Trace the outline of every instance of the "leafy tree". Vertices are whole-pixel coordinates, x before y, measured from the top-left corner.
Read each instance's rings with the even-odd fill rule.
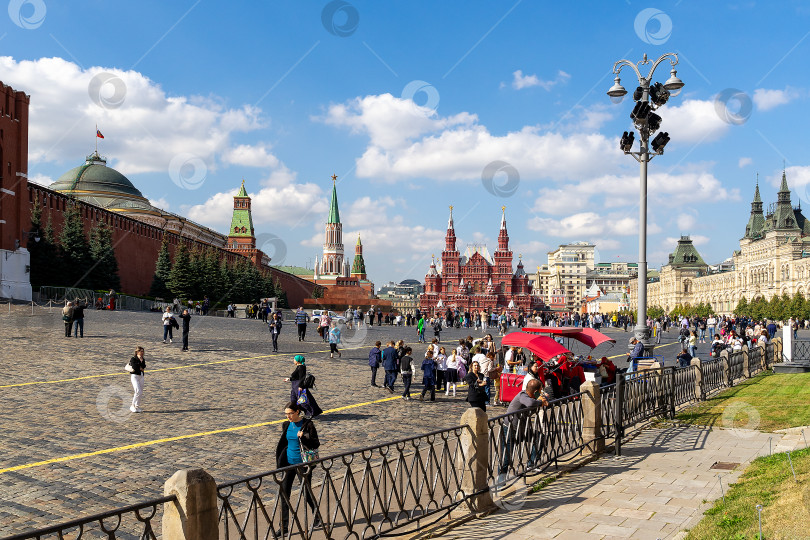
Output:
[[[786,316],[796,319],[800,320],[804,318],[806,306],[805,298],[801,292],[797,292],[791,299],[788,305]]]
[[[765,310],[765,314],[763,318],[766,318],[776,320],[782,320],[783,308],[781,295],[775,294],[774,295],[767,304],[767,309]]]
[[[749,316],[752,318],[757,320],[766,318],[768,310],[768,303],[763,297],[759,296],[752,301],[749,308]]]
[[[112,238],[112,230],[103,222],[99,222],[90,230],[90,240],[89,245],[91,258],[93,263],[90,273],[89,279],[93,289],[111,289],[120,290],[121,286],[120,281],[118,264],[116,258]]]
[[[185,300],[190,298],[193,291],[194,281],[192,274],[191,258],[187,247],[185,243],[181,241],[176,249],[174,264],[171,270],[167,285],[173,295]]]
[[[168,235],[164,234],[162,243],[159,251],[152,283],[149,294],[154,297],[164,298],[164,300],[170,300],[171,292],[167,285],[170,278],[170,274],[172,267],[171,259],[168,242]]]
[[[734,310],[734,314],[738,316],[746,316],[750,314],[750,308],[747,300],[745,296],[742,296],[738,302]]]
[[[659,306],[649,306],[647,312],[648,317],[653,318],[651,319],[656,319],[664,315],[664,309]]]
[[[64,214],[64,223],[59,237],[62,274],[62,285],[74,287],[87,287],[92,285],[88,277],[92,263],[89,245],[84,230],[83,220],[76,204],[70,202]]]

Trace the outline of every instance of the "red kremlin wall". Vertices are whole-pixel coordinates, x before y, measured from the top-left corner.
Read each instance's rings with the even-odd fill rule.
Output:
[[[244,256],[181,236],[81,201],[74,201],[78,206],[84,221],[85,234],[89,234],[90,229],[101,220],[113,230],[113,241],[123,293],[139,296],[148,295],[153,278],[158,255],[164,236],[167,235],[171,256],[181,241],[191,250],[195,248],[215,249],[231,264]],[[63,194],[35,184],[28,183],[28,203],[20,220],[27,229],[30,225],[30,211],[36,201],[44,201],[41,223],[44,228],[50,216],[55,234],[61,231],[69,198]],[[262,270],[270,272],[280,283],[286,294],[291,307],[303,305],[305,298],[311,298],[316,284],[270,267],[262,266]]]

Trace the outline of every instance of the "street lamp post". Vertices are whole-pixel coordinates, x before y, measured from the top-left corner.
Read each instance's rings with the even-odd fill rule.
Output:
[[[641,74],[640,66],[651,64],[645,53],[640,62],[636,63],[623,59],[614,64],[613,72],[616,76],[613,85],[607,93],[614,102],[620,102],[628,91],[621,85],[619,74],[623,68],[629,66],[637,76],[639,85],[633,94],[635,105],[631,115],[631,120],[639,132],[639,151],[632,151],[634,140],[634,131],[624,132],[620,141],[620,147],[623,152],[634,157],[640,165],[639,236],[638,289],[638,309],[634,335],[644,346],[648,354],[652,351],[653,345],[650,339],[650,330],[646,323],[647,315],[647,259],[646,255],[647,225],[647,177],[648,163],[654,156],[663,154],[664,148],[669,141],[669,134],[661,131],[651,142],[652,153],[650,150],[650,136],[660,129],[661,119],[654,111],[665,104],[670,96],[678,95],[684,84],[677,76],[674,66],[678,64],[677,53],[666,53],[653,62],[646,77]],[[664,84],[651,82],[655,69],[666,59],[670,60],[671,68],[670,77]]]

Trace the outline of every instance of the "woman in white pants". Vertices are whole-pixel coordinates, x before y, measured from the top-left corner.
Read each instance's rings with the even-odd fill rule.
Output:
[[[131,381],[134,391],[131,408],[130,406],[130,411],[136,413],[142,412],[140,405],[143,391],[144,375],[146,364],[144,358],[144,348],[139,346],[135,350],[135,355],[130,360],[129,365],[132,369],[131,372]]]

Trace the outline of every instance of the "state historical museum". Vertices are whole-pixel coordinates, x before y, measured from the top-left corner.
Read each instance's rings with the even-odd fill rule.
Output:
[[[420,295],[419,308],[429,313],[442,312],[449,308],[464,311],[528,311],[542,306],[533,304],[533,300],[539,303],[539,298],[532,296],[528,276],[520,259],[513,273],[513,254],[509,247],[509,238],[506,225],[504,206],[498,238],[498,249],[491,255],[485,245],[471,244],[467,246],[463,255],[456,249],[456,238],[451,205],[446,238],[446,245],[438,268],[434,257],[425,279],[425,292]]]

